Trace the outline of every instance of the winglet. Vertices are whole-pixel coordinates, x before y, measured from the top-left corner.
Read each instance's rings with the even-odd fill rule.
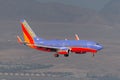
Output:
[[[76,40],[80,40],[79,36],[76,34],[75,33],[75,38]]]
[[[23,42],[19,36],[17,36],[17,40],[19,44],[22,44]]]

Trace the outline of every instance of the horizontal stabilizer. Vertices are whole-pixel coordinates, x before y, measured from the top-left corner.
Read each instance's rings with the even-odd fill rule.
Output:
[[[23,42],[19,36],[17,36],[17,40],[19,44],[23,44]]]

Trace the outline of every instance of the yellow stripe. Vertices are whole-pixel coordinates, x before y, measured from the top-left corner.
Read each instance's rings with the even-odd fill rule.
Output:
[[[26,36],[24,32],[23,31],[24,40],[25,42],[30,43],[30,41],[28,37]]]
[[[29,39],[25,34],[26,33],[23,33],[25,42],[29,44],[26,45],[32,48],[35,48],[34,45],[30,44],[30,40]]]

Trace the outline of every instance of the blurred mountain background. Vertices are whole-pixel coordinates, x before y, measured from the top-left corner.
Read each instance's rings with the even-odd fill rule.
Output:
[[[0,20],[18,20],[22,18],[27,18],[32,20],[36,20],[42,22],[63,22],[72,23],[70,22],[79,23],[95,23],[108,24],[112,22],[113,23],[119,23],[120,20],[119,19],[120,12],[119,7],[120,1],[118,0],[106,0],[103,2],[102,0],[99,2],[93,0],[75,0],[72,4],[72,0],[70,1],[66,0],[66,1],[57,1],[52,0],[51,2],[47,0],[29,0],[29,3],[28,0],[0,0],[0,12],[1,10],[0,16]],[[95,10],[94,8],[88,6],[86,8],[85,6],[85,2],[87,6],[88,4],[89,5],[94,2],[93,6],[97,6]],[[100,6],[99,4],[97,7],[98,2],[102,5]],[[81,2],[84,5],[80,5]],[[78,6],[77,4],[79,4]],[[87,2],[89,3],[86,3]],[[75,5],[76,3],[76,6]]]

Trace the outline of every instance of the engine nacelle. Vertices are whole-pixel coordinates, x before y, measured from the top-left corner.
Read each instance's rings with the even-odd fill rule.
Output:
[[[68,51],[64,50],[60,50],[62,51],[58,51],[58,54],[62,54],[63,55],[68,54]]]
[[[65,55],[69,54],[69,49],[65,47],[61,47],[61,49],[56,52],[59,54]]]

